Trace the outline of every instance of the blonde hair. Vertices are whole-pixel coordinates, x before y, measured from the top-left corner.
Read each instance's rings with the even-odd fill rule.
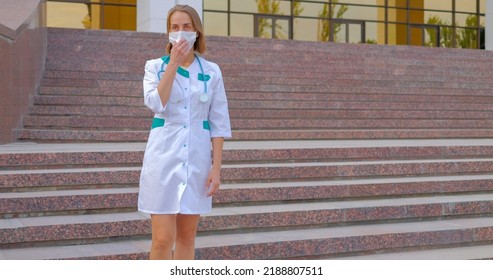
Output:
[[[169,33],[171,27],[170,18],[174,12],[179,11],[187,13],[190,17],[192,21],[193,26],[198,34],[197,38],[194,44],[194,51],[195,51],[201,54],[205,53],[207,48],[206,47],[205,37],[202,23],[198,14],[195,9],[187,5],[177,5],[169,10],[167,18],[167,29]],[[166,51],[168,55],[171,51],[172,45],[169,41],[166,47]]]

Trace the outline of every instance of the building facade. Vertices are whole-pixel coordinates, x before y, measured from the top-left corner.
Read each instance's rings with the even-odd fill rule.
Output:
[[[202,17],[206,35],[253,37],[315,41],[421,46],[454,48],[493,49],[492,36],[486,36],[487,30],[493,30],[493,20],[491,20],[493,0],[165,0],[47,0],[47,26],[80,28],[134,30],[150,32],[166,32],[166,13],[174,4],[187,4],[193,6]]]

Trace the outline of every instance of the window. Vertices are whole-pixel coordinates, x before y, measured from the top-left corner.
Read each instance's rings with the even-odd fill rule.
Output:
[[[86,29],[106,29],[129,30],[136,30],[136,0],[52,0],[48,0],[46,5],[47,9],[47,27],[54,27],[79,28]]]
[[[205,27],[209,34],[226,34],[234,36],[254,36],[270,38],[291,38],[297,40],[318,41],[361,42],[373,44],[412,45],[467,48],[481,45],[486,0],[330,0],[258,0],[204,0],[204,15]],[[225,15],[220,15],[223,10]]]

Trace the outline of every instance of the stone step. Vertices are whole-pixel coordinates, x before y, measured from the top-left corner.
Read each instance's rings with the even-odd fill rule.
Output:
[[[313,130],[237,130],[233,131],[233,137],[230,141],[300,140],[342,140],[340,139],[355,140],[392,139],[450,139],[493,138],[493,129],[479,129],[408,129],[404,130],[400,129],[384,129],[332,130],[325,129]],[[33,141],[41,143],[46,143],[105,142],[142,142],[147,140],[149,134],[149,130],[141,131],[98,131],[31,129],[15,129],[14,131],[20,141]]]
[[[341,119],[347,120],[354,119],[382,119],[407,120],[430,119],[436,120],[453,119],[477,119],[490,120],[493,112],[488,110],[458,110],[454,111],[450,110],[440,110],[413,108],[410,102],[407,109],[395,110],[388,110],[377,108],[360,109],[352,108],[331,108],[323,109],[315,104],[306,104],[306,106],[313,106],[316,108],[274,108],[276,102],[271,102],[273,107],[258,106],[256,109],[252,102],[246,101],[245,108],[241,108],[243,101],[229,101],[230,105],[229,111],[231,120],[244,118],[253,119],[297,119],[301,121],[308,119],[330,119],[334,120]],[[120,122],[127,120],[131,122],[147,120],[147,122],[151,121],[153,117],[153,113],[145,106],[113,106],[101,105],[97,106],[83,105],[75,106],[37,105],[32,107],[30,116],[26,116],[24,125],[31,126],[43,117],[56,118],[53,122],[59,121],[59,118],[79,122],[81,118],[95,117],[118,118]],[[358,105],[347,103],[343,105],[339,102],[338,104],[345,107],[354,106]],[[259,100],[255,102],[261,104]],[[289,102],[294,105],[295,102]]]
[[[374,67],[370,68],[340,63],[332,63],[328,62],[320,67],[314,68],[304,67],[306,71],[297,68],[279,69],[271,65],[265,65],[265,67],[255,69],[254,65],[244,65],[244,67],[236,63],[221,63],[220,66],[223,71],[223,77],[227,79],[238,77],[247,77],[252,79],[261,78],[298,78],[302,77],[309,80],[314,79],[325,79],[328,77],[335,80],[341,79],[376,80],[399,80],[446,81],[452,78],[460,78],[462,82],[488,82],[487,77],[487,73],[484,73],[484,69],[470,69],[472,72],[466,72],[453,68],[420,68],[417,66],[407,66],[398,64],[390,67],[375,63]],[[44,73],[43,78],[107,80],[141,80],[143,75],[144,67],[132,62],[132,66],[127,68],[129,72],[122,72],[121,69],[108,69],[105,71],[96,69],[83,71],[75,69],[67,70],[47,69]]]
[[[488,98],[492,96],[491,90],[484,89],[479,89],[472,91],[468,89],[447,88],[446,90],[439,88],[400,88],[378,87],[336,87],[328,85],[322,89],[316,88],[305,87],[296,91],[291,89],[285,91],[281,90],[276,91],[266,86],[256,90],[245,90],[241,88],[226,88],[227,93],[232,92],[238,95],[242,95],[247,97],[251,94],[253,96],[266,94],[267,96],[279,94],[283,95],[288,94],[298,94],[300,95],[311,94],[318,95],[343,94],[343,96],[357,94],[363,95],[366,94],[386,94],[391,96],[396,95],[427,96],[450,96],[454,97],[459,96],[483,97]],[[117,89],[105,87],[96,88],[49,86],[40,86],[40,95],[66,95],[89,96],[115,96],[143,98],[142,86],[131,88],[119,88]]]
[[[389,160],[346,162],[317,162],[283,163],[231,164],[223,165],[221,177],[223,183],[258,182],[271,182],[291,180],[299,181],[306,180],[331,180],[382,177],[417,176],[438,176],[487,174],[493,170],[493,158],[464,159],[408,160]],[[43,190],[47,189],[63,189],[81,185],[96,188],[104,186],[131,186],[137,184],[140,176],[140,167],[106,167],[102,168],[76,168],[68,169],[12,170],[0,171],[0,191],[6,192],[35,189]]]
[[[450,175],[467,174],[486,174],[492,170],[493,164],[493,159],[487,158],[482,159],[462,159],[440,160],[412,160],[376,161],[340,162],[317,162],[295,163],[277,163],[224,165],[222,176],[222,180],[226,182],[230,181],[235,182],[254,181],[273,182],[281,180],[301,180],[326,179],[324,178],[335,179],[368,178],[375,177],[410,176]]]
[[[231,120],[232,128],[236,130],[259,129],[344,129],[435,129],[446,128],[451,129],[472,128],[485,129],[493,127],[493,120],[479,120],[475,119],[471,120],[454,119],[418,120],[406,120],[402,119],[396,120],[380,119],[357,120],[325,120],[327,119],[298,120],[287,119],[281,120],[277,119],[263,120],[235,119]]]
[[[268,131],[256,130],[237,130],[233,132],[233,139],[236,140],[309,140],[341,140],[339,139],[356,140],[387,139],[442,139],[453,138],[457,139],[464,138],[493,138],[493,129],[409,129],[405,130],[393,129],[375,129],[371,130],[363,129],[358,130],[272,130]],[[109,137],[102,139],[110,139]]]
[[[35,217],[4,219],[0,220],[0,237],[1,243],[0,247],[25,246],[31,246],[38,242],[68,242],[75,245],[85,239],[90,240],[104,238],[146,235],[150,233],[150,221],[147,215],[139,212],[128,212],[126,213],[96,214],[80,215],[55,216]]]
[[[364,120],[376,119],[384,121],[403,119],[409,120],[424,119],[431,119],[435,120],[444,119],[462,119],[466,120],[479,119],[492,119],[493,112],[487,111],[456,111],[420,110],[348,110],[344,109],[336,110],[310,109],[297,110],[295,109],[272,109],[266,108],[250,109],[230,108],[229,113],[231,119],[296,119],[300,120],[307,119],[329,119],[336,120],[341,119],[346,121],[351,120],[366,119]]]
[[[406,80],[415,77],[419,80],[437,81],[441,79],[436,77],[447,77],[451,79],[456,79],[462,82],[471,82],[476,80],[478,83],[487,82],[488,77],[485,75],[492,69],[482,66],[485,61],[477,62],[472,66],[462,65],[440,65],[438,61],[432,65],[416,66],[418,65],[402,65],[403,61],[396,61],[382,66],[380,61],[369,63],[364,67],[359,66],[359,68],[348,66],[348,60],[337,62],[327,61],[323,62],[317,59],[304,65],[297,65],[293,67],[294,63],[272,64],[270,60],[259,61],[255,63],[241,58],[237,61],[221,61],[225,58],[208,58],[217,63],[227,78],[232,77],[236,73],[241,73],[241,76],[276,76],[283,75],[283,77],[296,75],[311,78],[313,73],[320,75],[325,72],[329,78],[331,74],[339,75],[346,74],[353,75],[358,74],[381,75],[386,75],[397,80]],[[144,70],[144,66],[147,60],[157,58],[163,56],[161,55],[143,57],[137,60],[127,61],[115,61],[115,59],[110,59],[106,62],[96,59],[87,62],[85,66],[80,64],[72,65],[67,64],[66,61],[59,57],[60,61],[54,61],[46,65],[46,71],[70,72],[77,68],[78,71],[94,73],[104,72],[113,73],[112,75],[102,75],[109,77],[113,75],[125,76],[124,80],[131,79],[137,79],[138,75],[143,76]],[[361,61],[353,59],[352,64],[361,65]],[[325,66],[318,66],[319,63],[325,63]],[[312,65],[317,65],[316,70]],[[99,67],[93,67],[95,63]],[[275,71],[277,74],[270,74]],[[257,72],[254,74],[249,74],[252,72]],[[427,73],[429,77],[424,77]]]
[[[76,144],[63,144],[69,149],[73,148],[75,150],[56,151],[50,152],[46,151],[33,150],[31,153],[19,152],[10,153],[0,152],[0,168],[3,170],[28,169],[66,168],[71,168],[103,166],[130,166],[142,164],[143,154],[145,147],[145,143],[124,143],[118,146],[130,146],[137,147],[132,150],[124,151],[111,151],[111,147],[106,146],[104,150],[96,151],[92,150],[84,151],[77,151],[75,146],[79,146],[84,145],[88,147],[94,143],[85,143],[85,144],[78,143]],[[116,145],[120,143],[112,143],[109,145]],[[24,148],[30,149],[24,143]],[[101,144],[95,143],[94,144],[99,146]],[[5,150],[0,148],[0,151]]]
[[[358,79],[367,80],[371,79],[392,80],[411,80],[434,81],[446,81],[452,78],[460,78],[462,82],[484,82],[489,77],[479,65],[478,69],[470,68],[471,72],[466,73],[458,68],[452,67],[445,68],[431,67],[423,68],[419,66],[395,64],[390,67],[375,63],[373,67],[362,67],[358,64],[354,65],[335,64],[330,67],[300,69],[296,68],[284,69],[280,69],[270,65],[263,66],[255,71],[253,66],[245,65],[246,68],[242,68],[240,64],[232,63],[224,63],[220,65],[223,72],[223,77],[248,77],[252,78],[259,77],[304,77],[308,79],[333,79]],[[55,76],[64,71],[55,71],[51,75]],[[86,72],[89,78],[94,75],[93,72]],[[59,74],[62,75],[71,75],[68,77],[75,77],[69,73]]]
[[[352,86],[357,87],[374,87],[403,88],[455,88],[467,90],[478,89],[489,89],[493,84],[485,82],[479,83],[457,81],[452,78],[442,82],[411,80],[406,81],[394,80],[369,80],[341,79],[331,80],[328,83],[326,79],[308,79],[302,78],[298,79],[290,78],[256,78],[254,79],[247,77],[224,78],[224,83],[226,90],[246,87],[250,90],[255,91],[267,87],[278,86],[282,88],[278,91],[285,91],[285,87],[294,87],[298,91],[303,91],[303,87],[323,90],[327,88]],[[41,82],[41,86],[62,86],[98,88],[101,87],[109,87],[116,91],[119,87],[131,88],[142,88],[142,80],[104,80],[82,79],[50,78],[44,78]]]
[[[143,98],[142,88],[138,89],[134,88],[120,88],[116,90],[109,88],[91,88],[71,87],[49,86],[51,87],[44,86],[40,86],[40,95],[52,95],[71,96],[75,95],[84,96],[101,96],[99,97],[111,96],[124,97]]]
[[[32,141],[40,143],[54,143],[99,142],[140,142],[147,141],[149,133],[149,131],[85,131],[63,130],[32,129],[14,129],[14,133],[18,136],[16,138],[21,141]]]
[[[283,71],[272,71],[261,69],[254,71],[243,69],[237,69],[235,65],[222,64],[221,67],[224,79],[230,82],[238,81],[249,82],[269,82],[281,78],[292,83],[295,81],[304,83],[313,82],[320,82],[320,79],[326,79],[330,77],[331,81],[344,80],[369,81],[379,80],[386,81],[416,81],[439,82],[450,82],[451,79],[459,77],[462,83],[482,83],[491,84],[485,73],[478,72],[467,76],[460,72],[448,71],[427,70],[423,69],[418,72],[397,68],[393,69],[387,67],[381,70],[369,72],[363,72],[361,67],[352,67],[345,65],[325,69],[315,68],[305,72],[297,69],[286,69]],[[142,81],[143,77],[143,69],[136,69],[136,72],[126,73],[111,71],[106,72],[100,71],[77,71],[79,70],[65,71],[49,70],[45,71],[43,77],[46,79],[62,79],[79,81],[80,80],[94,80],[98,81],[107,80],[132,81]],[[381,73],[385,69],[390,69],[387,73]]]
[[[394,178],[383,178],[317,181],[258,183],[222,184],[219,192],[213,199],[214,204],[218,206],[233,203],[241,204],[267,202],[303,200],[331,200],[351,198],[356,199],[368,198],[397,197],[469,193],[484,193],[493,191],[493,184],[492,175],[463,175],[459,176],[451,175],[450,176],[430,177],[425,176],[415,177],[410,176]]]
[[[491,215],[493,211],[493,194],[462,195],[433,197],[403,198],[368,200],[323,202],[312,202],[272,205],[236,206],[215,208],[211,213],[203,216],[198,229],[199,233],[217,231],[252,230],[264,230],[287,227],[299,227],[332,226],[340,224],[351,224],[363,222],[382,222],[386,220],[411,220],[433,218],[445,219],[458,216],[479,215]],[[136,212],[120,213],[36,217],[0,219],[0,246],[6,247],[20,243],[27,243],[70,240],[95,239],[115,236],[150,235],[150,222],[147,214]]]
[[[400,55],[423,53],[435,53],[440,57],[447,57],[453,55],[457,55],[465,59],[469,55],[473,54],[487,58],[489,57],[480,51],[464,49],[464,50],[449,49],[445,50],[441,48],[426,48],[407,46],[387,46],[364,44],[349,44],[325,43],[305,41],[283,40],[282,41],[259,38],[212,36],[207,36],[208,42],[217,43],[216,47],[226,44],[232,44],[242,48],[262,50],[265,45],[270,46],[273,50],[299,53],[299,50],[308,46],[313,46],[313,50],[325,50],[329,47],[343,51],[359,50],[364,49],[373,55],[386,52],[395,53],[400,50]],[[140,43],[144,50],[148,50],[146,45],[154,43],[161,43],[166,40],[167,34],[163,33],[134,32],[130,31],[104,30],[89,30],[58,28],[50,28],[48,30],[48,39],[51,41],[63,40],[68,41],[73,40],[79,42],[90,41],[91,43],[87,46],[95,46],[96,43],[107,42],[123,48],[128,46],[129,41],[134,40]],[[223,48],[223,50],[232,50],[229,48]],[[79,48],[73,47],[77,50]]]
[[[393,103],[411,103],[419,105],[421,103],[431,103],[436,104],[438,108],[441,108],[440,104],[461,103],[465,106],[464,111],[468,108],[466,104],[474,106],[478,104],[493,104],[493,97],[471,96],[425,96],[377,94],[358,94],[360,93],[348,94],[335,93],[329,94],[299,93],[265,93],[251,92],[247,94],[241,92],[227,91],[229,103],[251,101],[260,101],[264,102],[283,101],[311,102],[315,101],[326,102],[328,101],[333,102],[381,102],[386,104]],[[128,97],[118,96],[91,96],[55,95],[39,95],[34,98],[34,106],[43,105],[62,105],[71,106],[90,105],[135,106],[143,107],[143,96],[134,96]]]
[[[333,258],[351,254],[401,250],[407,250],[414,247],[429,247],[474,245],[476,243],[491,243],[493,239],[493,218],[483,217],[477,218],[385,224],[362,225],[281,231],[243,233],[205,236],[199,236],[196,241],[196,259],[269,259],[314,258]],[[30,248],[4,249],[0,250],[0,258],[8,259],[147,259],[150,243],[148,239],[73,246],[61,246]]]
[[[25,128],[64,130],[113,130],[136,131],[142,131],[151,128],[152,117],[97,117],[76,115],[74,116],[62,116],[58,115],[54,116],[46,116],[31,116],[23,120],[23,124]]]
[[[316,86],[308,85],[272,85],[232,83],[225,81],[225,86],[226,90],[232,89],[235,90],[240,90],[251,92],[251,91],[298,92],[320,92],[341,91],[345,86],[349,91],[358,90],[366,87],[370,88],[377,87],[387,88],[387,91],[398,92],[404,92],[409,94],[411,90],[420,90],[431,89],[435,92],[444,93],[442,92],[455,89],[462,94],[466,94],[469,92],[477,90],[489,90],[488,86],[483,85],[455,83],[450,83],[446,85],[435,83],[411,82],[400,82],[394,85],[388,85],[388,82],[377,82],[376,84],[364,85],[360,85],[356,84],[355,87],[351,87],[351,82],[349,81],[344,85],[332,85],[330,82],[325,85]],[[488,95],[491,96],[491,90]]]
[[[395,59],[412,61],[417,59],[428,59],[428,61],[447,61],[451,64],[455,61],[448,61],[452,57],[457,58],[459,63],[468,63],[477,62],[482,58],[487,61],[492,60],[484,51],[476,50],[462,50],[435,48],[426,48],[407,46],[373,45],[361,44],[344,44],[320,42],[297,41],[291,40],[275,41],[267,39],[253,38],[239,38],[207,36],[208,51],[206,55],[212,57],[221,57],[225,55],[231,58],[247,58],[264,57],[271,55],[277,59],[284,55],[291,60],[303,60],[312,58],[316,54],[325,54],[324,59],[343,57],[343,58],[360,58],[363,62],[381,57],[391,57]],[[71,35],[65,34],[55,35],[50,31],[48,35],[50,54],[62,54],[77,53],[89,57],[104,58],[106,53],[115,57],[123,59],[133,58],[127,54],[132,52],[135,56],[150,55],[156,55],[164,53],[164,46],[167,42],[166,35],[154,33],[150,36],[138,38],[119,34],[110,39],[99,34],[90,35],[84,34],[75,34]],[[63,42],[72,46],[66,49],[57,49],[56,46]]]
[[[464,244],[462,247],[458,247],[422,250],[411,250],[395,253],[386,253],[367,255],[359,255],[342,257],[330,258],[333,260],[438,260],[442,261],[447,260],[489,260],[493,259],[493,245],[481,245],[473,246]]]
[[[235,45],[232,50],[225,50],[224,47],[218,48],[212,45],[205,57],[221,65],[230,64],[259,65],[268,62],[273,66],[292,65],[299,65],[308,69],[313,68],[312,62],[323,62],[322,67],[329,65],[343,65],[344,61],[366,66],[371,64],[382,68],[386,65],[391,66],[408,66],[414,69],[426,69],[431,67],[437,69],[450,67],[470,70],[489,69],[488,65],[484,64],[493,60],[487,57],[484,51],[478,51],[469,53],[465,52],[460,53],[467,55],[467,59],[459,55],[450,55],[446,57],[440,57],[436,51],[431,49],[425,50],[420,54],[407,53],[405,57],[404,51],[393,49],[394,53],[386,53],[384,49],[388,46],[377,46],[379,53],[368,53],[367,47],[361,46],[356,52],[349,49],[338,49],[334,47],[335,44],[326,44],[324,50],[303,50],[303,55],[296,51],[276,50],[272,48],[272,42],[267,42],[262,49],[244,48]],[[134,66],[149,59],[159,58],[166,55],[162,47],[158,50],[153,50],[152,45],[160,42],[149,42],[146,49],[139,51],[135,50],[135,46],[117,47],[106,40],[97,43],[93,46],[87,46],[88,42],[81,43],[77,42],[73,43],[79,51],[71,49],[63,49],[57,50],[49,48],[48,57],[51,66],[48,70],[88,70],[97,68],[89,68],[91,64],[100,62],[101,69],[111,70],[111,65],[120,67],[126,65]],[[88,58],[76,63],[71,55],[83,56]],[[133,56],[127,55],[134,50]],[[441,51],[449,52],[450,48]],[[66,61],[65,66],[60,62]],[[131,42],[131,44],[138,44],[138,42]],[[316,42],[315,45],[324,45]]]
[[[257,69],[259,67],[222,64],[221,67],[225,80],[229,82],[233,82],[237,79],[255,81],[259,78],[265,79],[280,78],[303,78],[308,81],[317,81],[317,79],[325,79],[330,76],[331,81],[346,80],[385,80],[411,81],[447,82],[458,78],[463,83],[488,83],[488,79],[483,70],[465,74],[463,69],[457,70],[450,69],[442,70],[435,69],[431,70],[421,69],[417,70],[401,69],[397,66],[393,68],[386,67],[382,69],[371,67],[371,71],[366,68],[343,65],[326,69],[291,69],[284,71],[280,71],[271,66],[272,70],[267,66]],[[129,67],[126,72],[116,71],[73,71],[66,70],[62,71],[48,70],[44,73],[44,78],[53,79],[103,80],[141,81],[143,76],[143,65]]]
[[[131,187],[125,188],[89,189],[62,190],[54,191],[19,192],[15,193],[0,193],[0,216],[5,219],[21,217],[34,217],[60,215],[85,215],[95,213],[109,213],[117,211],[124,212],[134,211],[137,204],[138,188]]]
[[[213,210],[211,214],[204,215],[199,227],[199,231],[219,231],[253,229],[265,229],[283,227],[294,227],[299,226],[310,227],[319,225],[330,226],[340,224],[380,222],[387,220],[446,219],[454,216],[475,215],[483,215],[490,216],[493,212],[493,194],[472,194],[466,195],[423,197],[344,201],[322,202],[313,202],[265,205],[220,207]]]
[[[263,70],[290,69],[285,67],[295,65],[300,70],[313,71],[313,64],[324,63],[319,67],[340,66],[348,66],[344,63],[356,64],[367,66],[371,65],[380,69],[371,69],[375,71],[389,72],[383,67],[388,66],[396,66],[400,68],[409,67],[413,72],[417,70],[443,69],[448,68],[460,75],[457,70],[461,69],[478,73],[492,69],[485,64],[490,59],[472,54],[465,61],[459,56],[453,56],[445,58],[433,58],[437,54],[430,51],[422,57],[411,55],[407,58],[399,57],[394,54],[386,54],[382,52],[377,55],[372,56],[364,52],[367,50],[360,50],[361,54],[352,54],[349,50],[338,51],[328,46],[326,50],[330,53],[320,51],[308,53],[302,57],[298,54],[289,54],[272,50],[267,46],[260,51],[249,49],[242,52],[236,45],[231,53],[218,49],[214,55],[208,55],[204,57],[221,65],[236,65],[236,68],[252,70],[256,66],[264,64],[271,64]],[[166,54],[162,51],[151,51],[151,44],[139,54],[128,56],[131,51],[131,47],[125,47],[124,51],[119,51],[105,41],[98,47],[89,47],[74,43],[80,47],[82,51],[49,50],[47,70],[65,70],[70,71],[74,69],[85,71],[129,71],[135,74],[139,67],[142,72],[146,60],[161,57]],[[76,62],[72,59],[74,55],[85,56],[84,60]]]
[[[435,195],[452,195],[456,194],[481,193],[480,195],[493,192],[493,175],[464,175],[461,176],[388,178],[322,181],[227,184],[222,184],[219,193],[213,197],[213,205],[219,209],[230,204],[239,205],[244,205],[282,201],[288,202],[299,201],[334,201],[340,199],[366,199],[388,197],[424,196]],[[138,187],[128,187],[126,188],[92,189],[0,193],[0,217],[7,218],[41,216],[103,213],[135,210],[137,203]]]
[[[487,119],[475,119],[465,120],[456,118],[448,119],[420,120],[412,119],[408,120],[404,119],[329,119],[238,119],[232,118],[231,126],[233,130],[262,129],[260,130],[273,129],[373,129],[424,129],[447,128],[452,129],[469,128],[488,128],[493,127],[493,120]],[[24,124],[25,128],[47,129],[62,130],[66,129],[77,130],[111,130],[142,131],[150,128],[152,122],[150,118],[97,117],[75,116],[67,117],[37,116],[24,119]]]
[[[453,115],[453,112],[470,111],[486,111],[491,112],[493,109],[493,104],[453,103],[432,103],[424,102],[420,103],[414,102],[378,102],[336,101],[284,101],[254,100],[229,100],[228,105],[229,109],[277,109],[281,110],[285,109],[302,110],[367,110],[394,111],[401,111],[405,110],[416,111],[446,111]],[[133,116],[135,112],[143,111],[139,115],[147,116],[151,114],[150,110],[145,107],[142,101],[142,106],[88,106],[84,105],[74,106],[39,105],[32,107],[30,114],[42,115],[63,114],[69,114],[70,110],[74,110],[72,114],[78,114],[79,111],[86,112],[96,111],[107,110],[109,114],[123,110],[128,110],[127,116],[129,115]]]
[[[218,238],[214,236],[205,236],[197,240],[197,249],[196,253],[197,259],[261,259],[296,258],[308,256],[319,257],[340,256],[344,254],[360,252],[376,252],[386,250],[401,250],[413,247],[430,247],[472,244],[476,242],[489,242],[493,240],[492,228],[493,218],[465,219],[387,224],[361,225],[330,228],[281,231],[277,232],[249,233],[222,236]]]
[[[350,59],[359,60],[363,63],[370,62],[378,62],[379,57],[383,59],[381,65],[388,61],[401,61],[414,66],[431,65],[437,61],[453,65],[473,65],[482,60],[488,62],[493,60],[487,53],[481,50],[474,50],[442,48],[428,48],[405,46],[376,45],[372,46],[364,44],[347,44],[299,41],[288,40],[277,42],[270,40],[254,38],[244,38],[237,40],[225,41],[224,38],[211,36],[207,39],[208,49],[205,56],[211,58],[224,59],[225,61],[244,60],[254,61],[264,59],[275,58],[271,61],[276,63],[297,62],[301,63],[319,58],[328,61],[340,61]],[[48,35],[48,58],[67,57],[71,54],[76,54],[92,59],[118,59],[122,61],[151,56],[159,57],[164,55],[164,46],[168,41],[160,35],[155,34],[154,38],[143,38],[137,39],[131,38],[117,37],[110,39],[100,36],[86,36],[79,34],[77,35],[62,35],[55,39]],[[71,46],[66,48],[55,48],[62,43]],[[67,64],[74,61],[67,60]],[[424,62],[418,63],[418,59]]]
[[[417,56],[424,59],[443,58],[455,57],[452,61],[456,59],[460,62],[465,63],[472,61],[476,58],[490,59],[484,52],[473,50],[455,50],[436,48],[425,48],[402,46],[384,46],[360,45],[354,44],[347,46],[347,44],[322,43],[314,42],[284,41],[277,43],[270,40],[254,38],[237,38],[208,36],[209,48],[211,53],[226,53],[236,51],[236,57],[238,53],[246,56],[249,52],[260,51],[265,52],[269,50],[286,53],[291,52],[302,58],[306,58],[299,54],[308,50],[321,51],[337,56],[341,53],[354,56],[366,54],[366,57],[376,57],[387,54],[402,58],[413,57]],[[87,33],[59,33],[50,29],[49,36],[50,45],[57,46],[61,42],[73,41],[72,43],[74,51],[81,53],[87,50],[90,57],[100,53],[104,49],[100,46],[111,44],[107,52],[113,51],[118,52],[120,57],[126,57],[131,47],[136,45],[136,53],[142,53],[146,52],[159,54],[165,42],[165,34],[149,34],[143,35],[138,32],[128,33],[99,33],[95,32]],[[90,42],[90,44],[81,45],[82,42]],[[225,47],[229,45],[233,46],[231,48]],[[112,36],[111,40],[106,36]],[[93,47],[96,51],[89,49]]]
[[[97,116],[113,116],[126,117],[130,116],[135,117],[145,117],[152,120],[154,114],[142,103],[142,106],[67,106],[45,105],[37,105],[30,108],[30,115],[49,115],[53,116],[60,115],[74,115]]]
[[[129,241],[127,242],[113,242],[109,244],[97,244],[73,246],[50,247],[10,250],[4,250],[5,256],[0,252],[0,259],[6,260],[53,259],[139,259],[143,260],[148,259],[148,252],[150,245],[150,241]],[[396,253],[378,253],[370,255],[362,255],[355,253],[358,256],[333,257],[328,258],[331,260],[434,260],[442,261],[447,260],[491,260],[493,257],[493,245],[478,245],[474,246],[470,245],[460,244],[461,247],[444,248],[440,249],[406,250]],[[34,253],[33,257],[28,255]],[[315,256],[314,259],[320,259]],[[352,255],[350,253],[344,255]],[[114,255],[107,255],[109,253]]]
[[[363,63],[368,62],[378,62],[381,57],[394,61],[403,61],[410,65],[433,65],[433,62],[439,61],[449,65],[473,65],[483,59],[487,61],[493,60],[481,51],[463,50],[459,53],[449,49],[393,46],[373,46],[354,44],[349,45],[329,43],[293,41],[284,41],[280,44],[276,44],[269,40],[262,40],[257,44],[251,44],[257,39],[253,38],[245,38],[249,43],[244,45],[237,41],[229,44],[224,41],[217,42],[211,36],[208,40],[208,52],[207,57],[222,59],[226,61],[255,60],[274,58],[273,62],[280,63],[298,61],[308,61],[318,58],[329,61],[340,61],[350,59],[359,60]],[[117,59],[122,61],[144,57],[146,55],[153,55],[158,57],[164,54],[163,45],[167,42],[159,37],[136,40],[123,38],[124,43],[115,40],[111,41],[99,36],[89,36],[82,40],[83,36],[71,40],[71,36],[64,36],[59,38],[66,44],[71,41],[73,48],[69,50],[50,49],[50,55],[56,57],[67,58],[69,54],[75,53],[93,59]],[[56,46],[62,41],[49,40],[50,44]],[[422,64],[416,63],[418,59],[423,60]],[[225,47],[225,45],[231,45],[231,48]],[[133,56],[127,55],[133,52]],[[67,63],[72,62],[67,59]]]
[[[384,159],[388,160],[407,159],[445,159],[493,157],[493,144],[487,139],[441,139],[437,140],[383,140],[361,141],[356,140],[344,141],[257,141],[253,142],[235,141],[226,141],[223,150],[223,163],[271,162],[350,161]],[[146,143],[85,143],[63,144],[12,143],[0,146],[0,167],[4,170],[25,169],[71,168],[105,166],[141,166]]]
[[[404,111],[390,110],[386,111],[382,110],[332,110],[312,109],[308,110],[282,109],[271,109],[267,108],[253,109],[230,108],[229,110],[230,120],[248,119],[253,121],[259,119],[280,119],[287,120],[294,119],[304,122],[315,119],[320,120],[328,119],[335,121],[360,121],[369,120],[385,122],[393,121],[430,120],[455,120],[462,119],[463,121],[470,120],[490,120],[493,116],[493,112],[487,111],[428,111],[408,110]],[[141,110],[131,110],[136,115],[129,115],[128,107],[110,111],[116,114],[110,114],[104,110],[94,110],[92,106],[66,107],[54,106],[40,107],[34,111],[40,114],[26,116],[23,120],[24,127],[35,127],[39,125],[44,126],[47,124],[39,120],[43,119],[47,119],[51,118],[53,123],[62,122],[74,123],[85,122],[89,119],[99,120],[104,118],[116,120],[116,122],[146,122],[145,129],[149,128],[148,124],[153,117],[151,112],[144,108]],[[50,107],[57,110],[50,111]],[[112,109],[109,105],[107,108]]]

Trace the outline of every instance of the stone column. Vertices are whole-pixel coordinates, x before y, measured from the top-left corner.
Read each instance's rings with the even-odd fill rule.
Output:
[[[163,33],[167,32],[166,28],[167,14],[170,9],[177,4],[188,5],[196,9],[201,18],[203,13],[202,0],[165,0],[167,1],[159,0],[137,0],[137,31],[148,32],[152,32]]]
[[[493,50],[493,0],[486,0],[486,10],[485,17],[486,15],[485,28],[485,46],[486,50]]]

